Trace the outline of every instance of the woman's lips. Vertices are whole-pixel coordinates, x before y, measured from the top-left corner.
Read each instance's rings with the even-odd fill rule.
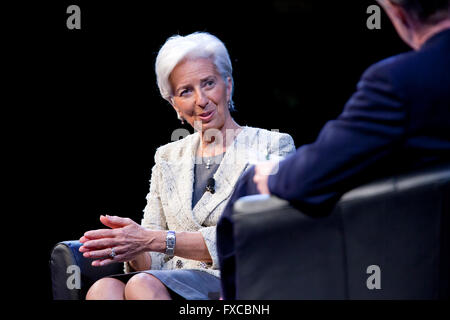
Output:
[[[207,122],[211,120],[215,112],[215,110],[212,110],[208,112],[205,112],[199,115],[200,120],[203,122]]]

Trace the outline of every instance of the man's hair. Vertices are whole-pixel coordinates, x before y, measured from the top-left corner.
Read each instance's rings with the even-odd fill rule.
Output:
[[[412,14],[423,23],[428,23],[433,24],[450,17],[450,0],[389,0],[393,3],[401,6],[407,11]]]

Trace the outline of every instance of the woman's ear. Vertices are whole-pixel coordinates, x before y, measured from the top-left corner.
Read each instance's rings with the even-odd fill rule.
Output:
[[[174,102],[174,100],[175,99],[171,98],[169,100],[170,105],[174,108],[177,113],[178,115],[179,113],[179,111]]]
[[[227,100],[228,102],[231,98],[232,90],[233,85],[231,77],[227,77],[227,83],[226,81],[227,91]]]

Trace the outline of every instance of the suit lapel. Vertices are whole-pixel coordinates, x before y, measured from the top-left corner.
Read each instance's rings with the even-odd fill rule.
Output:
[[[213,176],[216,182],[215,187],[215,194],[205,192],[193,209],[192,206],[192,200],[194,176],[194,165],[196,150],[200,141],[200,137],[197,132],[193,135],[186,148],[174,148],[166,160],[161,162],[163,186],[168,196],[169,214],[179,222],[179,224],[184,226],[186,231],[197,230],[214,210],[231,195],[239,178],[249,165],[249,158],[259,152],[253,147],[256,136],[254,131],[244,126],[243,129],[234,140],[232,145],[227,150],[216,172]]]
[[[195,151],[200,139],[198,133],[194,133],[186,148],[177,148],[172,151],[168,158],[170,160],[162,162],[163,178],[163,184],[168,195],[169,203],[168,203],[170,214],[174,218],[178,220],[179,224],[186,227],[186,231],[197,230],[198,226],[192,212],[192,199],[194,175],[194,163]],[[189,220],[185,218],[189,216]]]
[[[248,165],[247,151],[249,146],[248,131],[245,126],[243,129],[235,139],[232,145],[227,150],[214,176],[215,182],[215,193],[213,194],[205,192],[193,209],[193,214],[198,224],[202,225],[205,220],[211,213],[214,209],[230,196],[234,189],[236,183],[241,175],[245,170]]]

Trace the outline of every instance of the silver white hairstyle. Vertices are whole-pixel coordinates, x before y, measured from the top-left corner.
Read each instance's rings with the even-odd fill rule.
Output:
[[[155,69],[157,81],[161,96],[170,103],[172,103],[173,92],[169,80],[169,76],[178,63],[187,58],[210,58],[226,83],[228,76],[232,82],[232,91],[230,95],[230,110],[234,110],[234,105],[232,98],[234,83],[232,75],[232,67],[228,52],[224,44],[217,37],[205,32],[196,32],[185,36],[175,35],[167,39],[159,51],[155,64]]]

